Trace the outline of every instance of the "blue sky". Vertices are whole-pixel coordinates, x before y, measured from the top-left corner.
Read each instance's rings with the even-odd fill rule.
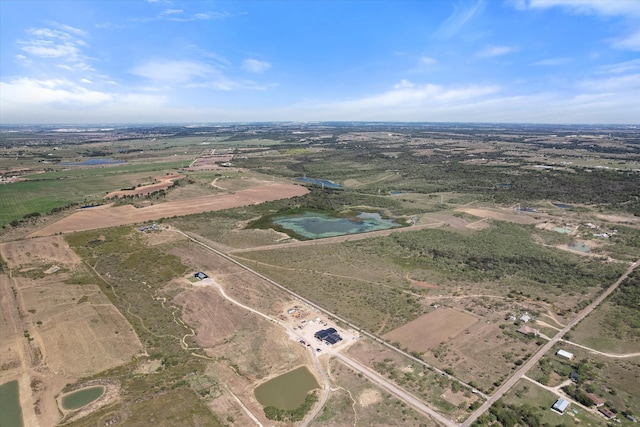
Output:
[[[203,123],[237,121],[318,121],[333,120],[564,123],[640,123],[640,0],[593,0],[345,1],[333,0],[245,1],[113,0],[59,1],[1,0],[0,13],[0,123]]]

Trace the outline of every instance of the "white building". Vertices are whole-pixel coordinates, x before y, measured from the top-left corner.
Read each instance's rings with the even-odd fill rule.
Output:
[[[574,355],[571,353],[564,350],[558,350],[556,354],[557,355],[561,357],[563,357],[570,360],[572,359]]]

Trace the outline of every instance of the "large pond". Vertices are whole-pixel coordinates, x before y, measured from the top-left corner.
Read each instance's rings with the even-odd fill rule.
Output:
[[[0,385],[0,426],[5,427],[24,427],[19,397],[19,385],[17,380]]]
[[[118,160],[110,158],[91,158],[93,159],[88,159],[81,162],[61,162],[61,166],[87,166],[108,165],[122,164],[126,162],[122,160]]]
[[[378,213],[361,212],[354,217],[333,217],[327,214],[311,212],[303,212],[305,213],[295,215],[279,216],[274,217],[272,222],[287,230],[290,230],[303,237],[313,239],[330,237],[342,235],[367,232],[392,228],[402,226],[391,219],[385,219]]]
[[[316,179],[304,177],[298,177],[300,178],[296,178],[296,180],[306,183],[311,184],[322,186],[328,188],[338,189],[342,188],[342,185],[334,183],[334,182],[328,180]]]
[[[65,395],[62,399],[62,405],[64,409],[73,410],[78,409],[96,400],[102,396],[105,390],[104,386],[97,386],[79,390],[75,392]]]
[[[297,408],[304,403],[306,397],[308,392],[320,387],[317,381],[305,365],[296,369],[272,379],[256,387],[254,393],[258,402],[264,406],[273,406],[280,409],[288,410],[292,410]]]

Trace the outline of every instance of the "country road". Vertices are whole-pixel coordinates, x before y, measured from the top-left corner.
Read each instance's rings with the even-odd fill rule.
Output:
[[[472,424],[498,400],[515,385],[518,380],[520,379],[568,332],[588,315],[612,293],[616,290],[622,281],[626,279],[631,272],[639,265],[640,259],[630,265],[628,269],[620,276],[616,282],[612,285],[584,309],[549,341],[544,345],[528,360],[482,405],[460,426],[464,427],[468,427]]]
[[[439,423],[448,427],[456,427],[458,425],[425,404],[419,399],[398,386],[389,381],[379,374],[358,362],[338,351],[333,351],[329,350],[328,354],[335,357],[354,370],[361,373],[374,383],[400,398],[405,402],[424,414],[434,419]],[[287,325],[277,319],[270,316],[240,302],[229,296],[221,285],[211,278],[206,278],[194,286],[210,286],[215,287],[222,296],[229,301],[234,304],[284,328],[294,341],[303,338]],[[328,378],[318,359],[317,353],[310,347],[311,354],[317,369],[322,378],[323,388],[321,398],[314,408],[305,418],[299,427],[305,427],[316,417],[327,401],[329,396],[330,386]],[[262,425],[257,419],[237,397],[233,395],[252,419],[260,426]],[[173,231],[182,233],[174,229]]]

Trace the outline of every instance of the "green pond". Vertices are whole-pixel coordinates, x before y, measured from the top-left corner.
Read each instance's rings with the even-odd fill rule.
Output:
[[[303,404],[308,392],[319,387],[318,383],[316,379],[307,368],[303,366],[272,379],[256,387],[254,393],[258,402],[264,406],[273,406],[280,409],[291,410],[295,409]]]
[[[379,213],[360,212],[354,217],[334,217],[327,214],[314,212],[303,212],[305,213],[294,215],[284,215],[274,217],[272,221],[287,230],[290,230],[303,237],[313,239],[330,237],[342,235],[367,232],[392,228],[402,226],[391,219],[383,219]]]
[[[5,427],[23,427],[23,421],[19,398],[19,388],[18,381],[14,380],[1,385],[0,386],[0,426]]]
[[[553,230],[560,233],[567,234],[571,233],[571,230],[566,228],[560,227],[555,227]]]
[[[78,409],[96,400],[104,394],[105,388],[102,386],[97,386],[79,390],[75,392],[65,395],[62,399],[62,405],[64,409],[73,410]]]

